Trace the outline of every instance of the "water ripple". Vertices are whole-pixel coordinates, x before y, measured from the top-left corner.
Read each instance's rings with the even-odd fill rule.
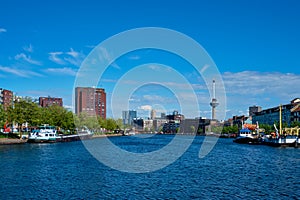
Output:
[[[0,184],[1,199],[280,199],[299,199],[300,195],[300,162],[300,149],[288,148],[284,149],[261,146],[241,145],[233,143],[231,139],[220,139],[212,152],[202,159],[198,159],[198,153],[204,137],[196,137],[192,145],[182,157],[169,166],[158,171],[141,174],[132,174],[116,171],[105,166],[92,157],[80,142],[48,144],[30,144],[11,146],[0,146],[0,156],[1,162],[0,181],[4,184]],[[154,151],[169,143],[173,136],[160,135],[153,137],[116,137],[111,140],[125,150],[139,153]]]

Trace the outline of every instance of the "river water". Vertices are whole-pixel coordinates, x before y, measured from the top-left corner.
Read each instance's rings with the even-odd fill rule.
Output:
[[[0,146],[0,199],[106,199],[300,199],[300,149],[290,148],[277,148],[259,145],[245,145],[233,143],[231,139],[220,139],[209,154],[203,158],[198,158],[199,150],[204,138],[200,136],[196,136],[191,145],[183,155],[173,163],[162,169],[148,173],[127,173],[112,169],[95,159],[87,150],[81,141],[65,143],[43,144],[32,144]],[[157,150],[170,142],[174,136],[170,135],[156,135],[148,138],[128,137],[110,137],[111,142],[128,151],[144,152]],[[102,138],[92,139],[96,145]]]

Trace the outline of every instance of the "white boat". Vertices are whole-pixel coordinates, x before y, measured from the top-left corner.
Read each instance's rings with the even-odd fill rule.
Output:
[[[239,130],[238,136],[234,141],[234,142],[244,144],[260,144],[261,142],[260,138],[261,132],[265,130],[260,130],[259,127],[258,123],[257,121],[256,125],[252,124],[242,124],[242,126],[243,128]]]
[[[275,124],[274,123],[274,127],[276,131],[276,133],[274,136],[270,136],[266,138],[263,138],[263,143],[270,146],[281,147],[298,147],[300,144],[300,140],[298,136],[298,134],[294,135],[286,135],[282,134],[280,135],[277,128]]]
[[[54,126],[50,126],[45,124],[46,125],[39,126],[38,129],[32,131],[28,137],[28,141],[27,142],[31,143],[35,143],[52,142],[56,142],[57,134],[56,128]]]
[[[258,134],[253,133],[252,131],[246,128],[239,130],[239,133],[237,138],[233,140],[235,141],[234,142],[242,144],[256,144],[260,143],[260,142]]]
[[[89,130],[86,126],[84,126],[80,129],[77,129],[77,134],[72,134],[68,135],[60,134],[56,137],[56,141],[59,142],[67,142],[83,140],[92,138],[93,134],[94,135],[93,131]]]
[[[56,129],[54,126],[44,125],[39,127],[38,128],[38,129],[32,131],[29,136],[27,142],[31,143],[35,143],[64,142],[78,141],[79,140],[88,139],[92,138],[92,137],[94,133],[86,127],[81,128],[83,129],[77,130],[77,134],[63,135],[65,134],[58,134]]]
[[[135,135],[135,130],[131,129],[132,130],[125,130],[123,133],[124,136],[130,136]]]

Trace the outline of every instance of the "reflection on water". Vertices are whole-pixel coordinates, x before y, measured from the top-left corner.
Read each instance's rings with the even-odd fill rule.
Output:
[[[99,199],[103,198],[124,199],[136,199],[147,198],[152,199],[165,198],[188,199],[192,198],[209,199],[298,199],[300,195],[300,149],[288,148],[276,148],[265,146],[244,145],[233,143],[231,139],[219,139],[217,144],[214,148],[206,157],[199,159],[198,154],[204,137],[196,137],[193,143],[184,155],[170,166],[155,172],[140,174],[123,173],[109,168],[100,163],[90,155],[81,142],[60,143],[52,144],[31,144],[8,146],[0,146],[0,182],[1,199],[45,199]],[[153,137],[116,137],[110,138],[113,143],[128,151],[137,152],[148,152],[157,150],[170,142],[174,136],[168,135],[157,135]],[[101,138],[92,140],[96,144]]]

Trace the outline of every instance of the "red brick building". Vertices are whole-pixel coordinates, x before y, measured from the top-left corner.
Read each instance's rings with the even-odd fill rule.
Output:
[[[39,97],[39,105],[42,107],[48,107],[53,105],[57,105],[62,107],[63,105],[63,103],[62,98],[46,97]]]
[[[12,91],[0,88],[0,104],[3,106],[4,110],[8,110],[6,109],[10,106],[12,106],[13,100],[13,93]]]
[[[102,88],[82,87],[76,87],[75,90],[75,113],[77,114],[81,114],[79,113],[84,112],[90,115],[95,115],[100,117],[104,119],[106,119],[106,94],[104,89]]]

